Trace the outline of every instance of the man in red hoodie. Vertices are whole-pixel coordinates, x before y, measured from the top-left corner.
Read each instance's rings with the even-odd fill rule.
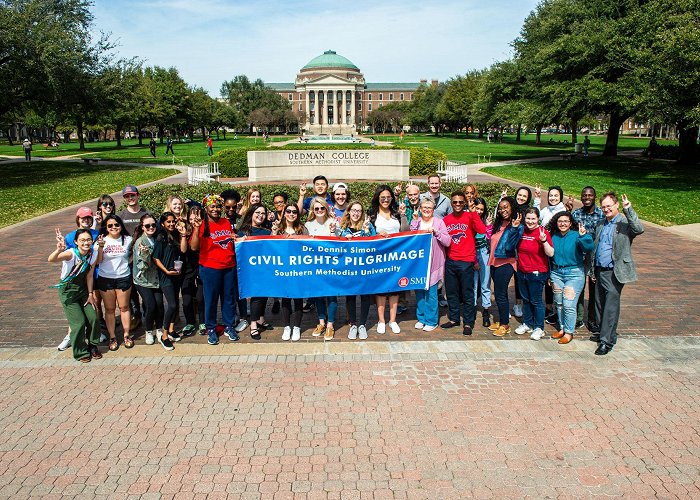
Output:
[[[463,330],[463,335],[471,335],[475,319],[474,280],[474,266],[476,262],[475,239],[475,233],[485,234],[486,228],[477,213],[465,211],[466,197],[463,191],[455,191],[450,195],[452,212],[443,219],[452,240],[451,246],[447,247],[445,266],[445,287],[448,305],[448,321],[440,326],[444,328],[450,328],[460,325],[460,305],[462,306]]]

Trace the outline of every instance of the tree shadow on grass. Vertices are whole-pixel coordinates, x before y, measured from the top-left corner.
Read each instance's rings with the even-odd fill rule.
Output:
[[[60,162],[43,161],[37,162],[0,164],[0,188],[18,188],[43,184],[74,178],[78,179],[83,176],[98,172],[114,172],[134,170],[135,167],[126,165],[122,166],[114,165],[90,166],[74,162]]]

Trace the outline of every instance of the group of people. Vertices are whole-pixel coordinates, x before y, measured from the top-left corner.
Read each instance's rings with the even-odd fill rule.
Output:
[[[76,214],[76,230],[65,236],[56,229],[56,247],[48,262],[62,262],[61,280],[56,286],[69,324],[69,333],[58,349],[73,348],[73,357],[83,363],[102,356],[99,350],[101,321],[106,329],[109,350],[120,348],[115,329],[118,308],[125,348],[135,345],[130,333],[143,321],[146,344],[160,343],[165,350],[172,350],[175,342],[199,332],[213,345],[218,344],[217,320],[220,309],[223,335],[235,343],[246,328],[255,341],[272,328],[265,316],[268,300],[273,299],[272,314],[282,313],[282,341],[299,341],[303,314],[316,310],[317,325],[310,335],[332,341],[336,331],[338,301],[342,296],[312,297],[306,300],[268,297],[239,298],[236,265],[235,241],[252,236],[303,237],[332,236],[350,239],[412,231],[433,234],[429,282],[425,290],[416,290],[416,329],[429,332],[438,328],[441,303],[447,305],[447,320],[440,325],[444,330],[460,326],[464,335],[472,335],[480,300],[483,325],[499,338],[513,333],[543,339],[545,321],[557,326],[553,338],[566,345],[584,323],[583,290],[588,282],[589,305],[585,323],[598,345],[595,354],[606,354],[615,346],[621,292],[624,284],[636,280],[636,270],[630,249],[633,238],[644,231],[628,199],[611,192],[601,195],[597,207],[595,188],[588,186],[581,193],[582,208],[572,211],[574,198],[565,199],[562,189],[553,185],[542,201],[540,188],[519,187],[511,197],[505,189],[493,214],[473,183],[447,196],[441,192],[441,177],[431,174],[425,194],[415,185],[378,185],[368,207],[353,199],[346,183],[338,182],[331,189],[325,176],[314,177],[311,194],[303,183],[297,200],[289,200],[286,193],[275,193],[271,210],[263,204],[260,191],[251,188],[243,198],[233,189],[207,196],[200,202],[170,196],[158,218],[139,205],[139,189],[128,184],[122,191],[127,207],[117,214],[113,198],[103,194],[94,210],[82,206]],[[349,339],[368,339],[368,313],[373,303],[377,309],[376,334],[401,333],[397,318],[409,292],[359,296],[359,316],[356,296],[345,296]],[[512,312],[523,322],[511,331],[508,289],[513,280],[517,299]],[[185,322],[184,329],[175,330],[181,304]],[[496,306],[492,315],[492,285]]]

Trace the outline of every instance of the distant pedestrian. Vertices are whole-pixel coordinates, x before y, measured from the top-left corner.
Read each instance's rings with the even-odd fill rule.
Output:
[[[589,154],[590,140],[587,134],[584,139],[583,144],[584,155],[586,158]]]
[[[149,145],[150,149],[150,153],[155,159],[156,155],[156,147],[157,147],[156,143],[155,138],[151,138]]]
[[[25,155],[25,160],[27,161],[31,161],[32,142],[28,139],[30,138],[25,138],[22,144]]]
[[[213,141],[210,135],[207,140],[207,152],[208,156],[211,156],[213,153]]]
[[[172,153],[174,157],[173,143],[172,138],[169,136],[166,141],[166,154],[167,156],[168,152]]]

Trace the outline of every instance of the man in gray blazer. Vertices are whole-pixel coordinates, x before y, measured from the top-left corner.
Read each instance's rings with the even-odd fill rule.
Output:
[[[599,222],[595,229],[595,246],[593,258],[596,287],[596,320],[600,328],[599,335],[590,338],[599,342],[595,355],[605,355],[611,351],[617,340],[617,330],[620,308],[620,297],[624,284],[637,281],[636,266],[632,257],[631,246],[633,239],[645,231],[625,194],[621,195],[624,215],[620,214],[618,198],[613,191],[601,195],[600,203],[605,219]]]

